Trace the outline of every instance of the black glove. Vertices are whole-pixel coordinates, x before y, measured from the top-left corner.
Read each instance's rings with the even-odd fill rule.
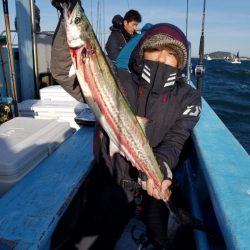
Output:
[[[70,1],[68,0],[51,0],[51,3],[58,11],[62,12],[63,10],[61,6],[61,3],[66,3]]]
[[[72,10],[77,2],[81,5],[81,2],[78,0],[51,0],[51,4],[59,11],[62,13],[63,11],[62,5],[63,3],[67,3],[70,7],[71,11]]]
[[[64,2],[69,2],[69,0],[51,0],[52,5],[54,6],[55,4],[66,3]]]

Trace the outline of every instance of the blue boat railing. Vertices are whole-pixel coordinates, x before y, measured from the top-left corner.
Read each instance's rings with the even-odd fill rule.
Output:
[[[11,36],[11,46],[14,47],[18,47],[18,43],[17,32],[16,30],[10,30]],[[0,33],[0,37],[7,36],[6,31],[4,30]]]
[[[191,194],[197,198],[197,192],[201,193],[199,197],[207,195],[211,201],[214,212],[226,245],[226,249],[250,249],[250,195],[250,157],[246,151],[227,128],[203,98],[203,104],[201,118],[193,132],[193,143],[197,159],[193,159],[192,163],[187,163],[196,169],[195,173],[196,184],[194,181],[195,191]],[[202,245],[207,239],[201,239],[205,235],[201,235],[198,239]],[[199,217],[200,213],[197,209],[193,209],[193,213]],[[199,186],[206,186],[206,190],[202,187],[200,191]],[[197,207],[198,204],[192,204]],[[194,203],[198,202],[195,199]],[[207,192],[209,194],[203,194]]]
[[[0,249],[13,249],[17,250],[38,249],[49,249],[51,238],[56,227],[71,201],[90,170],[93,157],[92,151],[93,137],[93,127],[84,127],[79,130],[63,144],[48,158],[41,163],[19,182],[5,195],[0,200]],[[224,249],[250,249],[249,229],[250,221],[250,157],[240,144],[226,127],[207,103],[203,99],[203,110],[200,120],[194,130],[192,136],[193,149],[195,157],[190,157],[185,163],[187,173],[189,198],[193,214],[197,217],[202,219],[203,214],[202,201],[201,197],[207,196],[210,200],[226,246]],[[195,232],[197,249],[213,249],[206,234],[199,232]]]
[[[0,249],[28,250],[49,249],[51,237],[60,219],[90,170],[93,157],[92,153],[93,133],[93,128],[83,127],[63,144],[49,157],[41,163],[27,175],[12,189],[0,199]],[[189,190],[191,205],[194,214],[202,218],[202,210],[199,199],[201,195],[208,195],[210,199],[226,245],[226,249],[250,249],[250,159],[247,153],[214,112],[204,99],[203,108],[200,121],[195,128],[192,135],[195,154],[196,158],[187,160],[185,165],[190,186]],[[31,44],[31,37],[27,38],[26,28],[29,18],[21,20],[24,24],[20,33],[19,41],[23,47],[23,51],[26,51],[24,45]],[[195,233],[199,249],[210,249],[209,243],[205,233]],[[20,69],[27,75],[33,62],[28,63],[33,50],[28,50],[25,60],[20,63],[28,67]],[[23,79],[22,86],[25,90],[29,89],[29,85],[25,85],[31,78]],[[200,190],[200,175],[207,189]],[[24,8],[16,10],[21,17]],[[23,6],[28,8],[28,3]]]

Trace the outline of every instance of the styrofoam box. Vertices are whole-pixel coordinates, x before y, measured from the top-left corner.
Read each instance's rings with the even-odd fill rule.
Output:
[[[49,102],[41,100],[40,102],[35,104],[33,108],[34,112],[34,118],[37,119],[56,119],[59,121],[65,121],[69,122],[70,126],[76,129],[77,130],[81,127],[75,122],[74,118],[86,107],[86,104],[78,102],[51,101]]]
[[[0,126],[0,150],[1,154],[0,167],[0,197],[10,189],[24,176],[57,148],[63,141],[74,133],[74,131],[67,122],[59,122],[55,120],[41,120],[24,117],[16,117]]]
[[[60,121],[65,121],[69,122],[71,127],[77,129],[79,129],[79,124],[78,126],[74,119],[78,114],[82,112],[82,110],[88,107],[88,105],[80,102],[61,101],[43,100],[26,100],[18,104],[18,108],[20,116],[25,117],[32,117],[40,119],[56,119]]]
[[[46,116],[56,117],[67,116],[75,117],[77,115],[86,107],[86,104],[78,102],[74,102],[56,101],[45,101],[41,100],[37,102],[32,106],[33,112],[34,110],[35,115],[46,114]]]
[[[60,115],[70,116],[68,115],[74,116],[78,115],[84,108],[88,107],[88,105],[80,102],[67,102],[60,100],[62,101],[42,100],[32,99],[28,99],[18,103],[18,109],[20,116],[25,116],[22,114],[27,114],[34,117],[37,113],[46,113],[51,115],[49,116],[62,116]]]
[[[76,102],[78,101],[74,98],[66,91],[59,85],[54,85],[50,86],[42,88],[39,90],[40,94],[40,99],[43,100],[60,101],[71,101]]]
[[[19,103],[18,104],[18,108],[19,116],[24,117],[34,117],[35,114],[34,113],[33,106],[34,108],[35,104],[39,102],[41,100],[34,99],[31,99],[23,101]]]

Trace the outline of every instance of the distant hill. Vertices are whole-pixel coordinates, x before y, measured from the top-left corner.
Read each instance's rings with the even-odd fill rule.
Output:
[[[230,52],[216,51],[218,52],[214,52],[207,54],[213,59],[224,59],[225,57],[229,57],[231,56],[231,52]]]
[[[224,59],[226,57],[231,57],[232,53],[231,52],[218,51],[214,52],[213,52],[205,55],[209,55],[212,59]],[[243,58],[250,59],[250,58],[248,58],[244,56],[240,56],[240,58]]]

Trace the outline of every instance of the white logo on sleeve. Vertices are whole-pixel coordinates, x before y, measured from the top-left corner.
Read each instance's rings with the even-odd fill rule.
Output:
[[[142,78],[147,82],[150,84],[150,68],[146,65],[145,64],[142,72]]]
[[[177,74],[175,73],[172,74],[171,73],[165,84],[164,83],[164,87],[166,87],[174,85],[174,82],[175,84]]]
[[[192,106],[187,106],[187,108],[183,113],[183,115],[195,116],[199,116],[199,115],[201,111],[201,107],[196,105],[190,105]]]

